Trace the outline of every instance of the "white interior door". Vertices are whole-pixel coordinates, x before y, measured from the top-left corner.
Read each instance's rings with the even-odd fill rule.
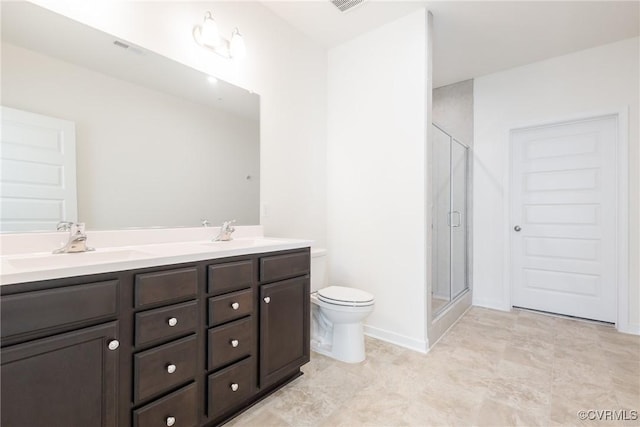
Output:
[[[512,161],[511,222],[512,244],[512,305],[522,307],[614,323],[616,319],[616,218],[617,214],[616,183],[617,116],[608,116],[599,118],[513,131],[511,137]]]
[[[75,123],[6,107],[1,107],[2,121],[0,149],[0,231],[18,231],[55,230],[56,225],[60,220],[77,221],[76,166],[75,139]]]

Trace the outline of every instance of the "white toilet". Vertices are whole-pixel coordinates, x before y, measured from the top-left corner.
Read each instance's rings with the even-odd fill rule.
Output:
[[[374,310],[374,296],[367,292],[353,288],[338,286],[327,286],[326,279],[326,249],[313,248],[311,252],[311,349],[319,353],[349,363],[357,363],[365,360],[364,336],[362,322]]]

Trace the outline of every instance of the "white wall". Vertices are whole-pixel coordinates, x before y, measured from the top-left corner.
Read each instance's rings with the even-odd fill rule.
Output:
[[[7,43],[2,43],[2,101],[5,106],[72,121],[76,124],[76,144],[78,219],[94,230],[157,226],[172,227],[188,226],[197,227],[204,217],[216,225],[226,219],[235,218],[240,225],[259,224],[259,121],[236,115],[192,101],[144,87]],[[256,178],[245,180],[248,174]]]
[[[639,236],[640,219],[638,201],[640,191],[639,172],[640,161],[639,128],[639,38],[633,38],[489,75],[475,79],[474,92],[475,103],[474,224],[474,304],[501,309],[509,309],[509,285],[504,278],[506,244],[508,237],[508,218],[503,207],[508,201],[508,131],[513,128],[543,122],[567,119],[582,114],[614,112],[628,107],[629,119],[629,261],[628,330],[640,333]]]
[[[427,106],[427,11],[422,10],[373,30],[329,51],[328,94],[328,140],[327,147],[328,201],[329,283],[360,288],[373,293],[376,299],[375,310],[365,322],[368,334],[420,350],[426,350],[426,179],[425,175]]]
[[[261,220],[266,235],[311,238],[321,245],[325,245],[326,209],[325,159],[326,139],[326,77],[327,63],[326,50],[317,45],[258,2],[184,2],[98,2],[46,0],[34,0],[35,3],[195,68],[256,92],[261,95],[261,203],[267,207]],[[241,29],[247,45],[247,59],[236,62],[224,59],[202,49],[193,40],[192,31],[195,25],[200,25],[206,10],[214,11],[220,30],[229,37],[235,25]]]

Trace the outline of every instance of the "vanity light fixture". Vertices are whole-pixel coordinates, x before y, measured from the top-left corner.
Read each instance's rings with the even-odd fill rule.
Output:
[[[200,26],[196,26],[193,31],[194,38],[197,44],[218,54],[219,55],[229,59],[243,59],[246,55],[246,49],[243,36],[236,27],[232,33],[230,41],[220,35],[217,24],[211,12],[206,11],[203,22]]]

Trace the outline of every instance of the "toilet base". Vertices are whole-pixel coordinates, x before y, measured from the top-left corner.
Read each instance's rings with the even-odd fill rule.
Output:
[[[342,324],[333,324],[333,338],[331,346],[325,345],[318,345],[312,341],[312,350],[320,354],[348,363],[359,363],[365,360],[365,354],[364,333],[361,321],[356,323]]]

